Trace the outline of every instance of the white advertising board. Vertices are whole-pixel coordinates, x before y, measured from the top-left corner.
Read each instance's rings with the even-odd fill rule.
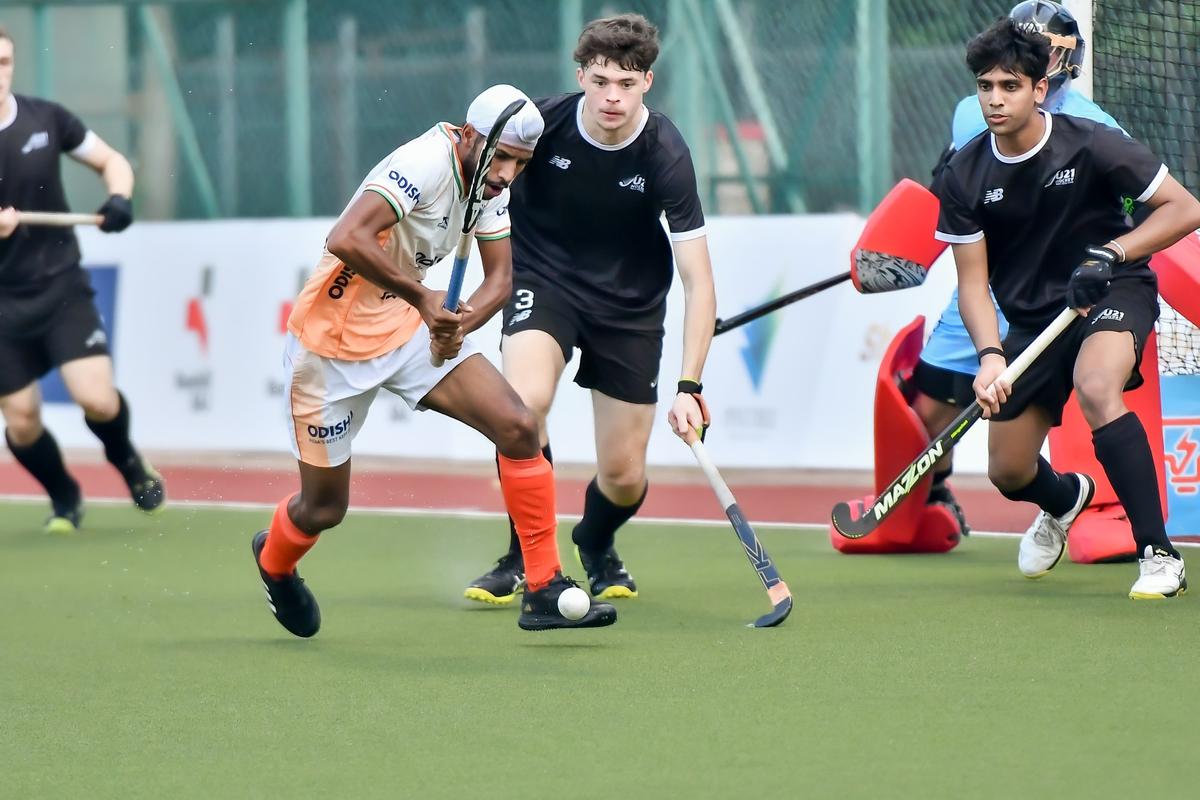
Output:
[[[142,223],[117,236],[81,230],[85,264],[118,267],[114,343],[118,382],[134,408],[135,439],[145,450],[288,451],[281,401],[283,321],[305,273],[316,263],[332,219]],[[709,446],[719,464],[731,467],[869,469],[872,463],[872,394],[878,362],[894,333],[920,313],[936,321],[954,285],[953,264],[945,255],[922,288],[884,295],[861,296],[848,282],[715,339],[703,378],[715,422]],[[849,251],[862,225],[862,219],[850,214],[713,218],[708,228],[718,294],[718,316],[729,317],[770,298],[847,270]],[[360,454],[490,460],[492,449],[478,433],[433,413],[411,413],[402,401],[381,393],[354,448]],[[590,396],[572,383],[578,358],[567,367],[549,424],[556,459],[569,463],[594,460]],[[691,464],[690,452],[670,433],[665,417],[680,367],[683,295],[677,280],[670,294],[661,382],[664,391],[649,452],[651,464]],[[95,443],[73,407],[51,403],[46,419],[66,447],[92,447]],[[984,436],[973,432],[959,452],[959,471],[984,471]],[[499,318],[472,337],[492,359],[498,362]],[[430,270],[430,285],[444,285],[450,268],[447,262]],[[482,279],[476,260],[467,277],[468,288]]]

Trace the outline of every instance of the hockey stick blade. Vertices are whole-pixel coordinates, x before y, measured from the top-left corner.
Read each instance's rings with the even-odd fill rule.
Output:
[[[792,607],[792,596],[786,584],[779,575],[774,563],[759,540],[726,484],[713,463],[697,434],[693,433],[686,440],[690,447],[741,543],[747,557],[767,592],[773,609],[750,624],[746,627],[759,628],[774,627],[782,623],[790,614]]]
[[[983,408],[977,400],[957,417],[873,502],[869,508],[857,501],[859,514],[856,518],[850,503],[841,502],[834,507],[831,517],[834,528],[845,538],[858,539],[869,535],[902,503],[942,456],[953,448],[983,414]],[[1046,349],[1078,316],[1078,312],[1069,308],[1063,310],[1038,336],[996,379],[1011,386]]]
[[[933,468],[937,461],[956,444],[971,426],[982,417],[983,407],[976,401],[947,427],[872,504],[871,508],[866,508],[861,500],[854,501],[859,512],[856,517],[850,503],[843,502],[836,504],[831,514],[833,526],[844,538],[859,539],[870,534],[908,495]]]
[[[759,540],[737,504],[735,501],[724,510],[746,553],[747,557],[767,591],[769,599],[773,606],[772,610],[746,626],[757,628],[773,627],[782,623],[790,613],[792,608],[792,598],[789,588],[779,575],[774,563]]]

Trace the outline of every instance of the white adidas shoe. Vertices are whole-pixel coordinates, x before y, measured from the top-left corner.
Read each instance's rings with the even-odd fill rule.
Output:
[[[1144,558],[1139,559],[1139,577],[1130,590],[1129,599],[1152,600],[1165,599],[1186,593],[1187,585],[1183,560],[1147,545],[1144,552]]]
[[[1073,507],[1063,516],[1055,517],[1042,510],[1019,542],[1018,566],[1022,574],[1031,579],[1040,578],[1054,568],[1061,558],[1065,549],[1069,528],[1075,520],[1090,503],[1095,493],[1095,482],[1085,474],[1075,473],[1080,485],[1079,494]]]

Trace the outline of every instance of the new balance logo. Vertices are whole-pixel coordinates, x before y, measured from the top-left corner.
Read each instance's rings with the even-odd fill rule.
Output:
[[[90,349],[94,347],[107,344],[107,337],[105,332],[103,329],[97,328],[89,335],[84,344],[85,349]]]
[[[513,315],[508,324],[510,327],[526,320],[531,316],[532,310],[529,309],[519,311]]]
[[[35,150],[44,148],[48,146],[50,142],[48,132],[34,132],[30,137],[21,150],[22,155],[28,154]]]
[[[621,188],[628,188],[643,194],[645,190],[645,180],[640,174],[639,175],[619,181],[618,184]]]
[[[571,160],[554,154],[549,160],[550,164],[566,171],[571,165]]]
[[[1050,178],[1043,188],[1049,188],[1053,186],[1062,186],[1074,184],[1076,169],[1074,168],[1059,170]]]
[[[1103,320],[1122,321],[1124,317],[1124,312],[1111,308],[1106,308],[1093,318],[1091,322],[1092,326]]]
[[[983,202],[986,204],[994,203],[1003,200],[1004,196],[1004,188],[989,189],[985,192]]]

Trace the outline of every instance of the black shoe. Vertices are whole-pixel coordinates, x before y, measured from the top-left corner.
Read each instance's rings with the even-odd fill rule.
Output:
[[[534,631],[564,628],[583,628],[602,627],[614,624],[617,617],[616,610],[611,604],[592,602],[588,611],[583,617],[577,620],[570,620],[563,616],[558,607],[558,597],[568,588],[578,588],[578,583],[558,572],[552,581],[540,590],[525,592],[518,624],[521,629]]]
[[[946,483],[932,485],[927,503],[931,505],[935,504],[944,506],[953,514],[959,523],[962,536],[969,536],[970,530],[966,520],[964,511]]]
[[[318,633],[321,621],[319,607],[314,596],[296,570],[282,578],[277,579],[264,570],[259,559],[266,542],[267,530],[256,533],[252,543],[252,549],[271,611],[282,626],[297,637],[308,638]]]
[[[123,466],[118,469],[126,483],[133,501],[137,508],[147,513],[155,513],[161,510],[166,500],[165,488],[161,475],[144,458],[135,455]]]
[[[625,568],[615,549],[611,547],[599,553],[590,553],[576,545],[576,555],[588,576],[592,595],[601,599],[638,598],[638,593],[636,585],[632,577]]]
[[[72,534],[78,531],[84,511],[81,497],[77,494],[74,498],[66,500],[51,498],[53,513],[45,522],[43,528],[44,532],[49,534],[66,535]]]
[[[468,599],[495,605],[510,605],[525,585],[525,576],[522,553],[518,552],[508,552],[498,560],[495,568],[476,579],[465,589],[464,596]]]

